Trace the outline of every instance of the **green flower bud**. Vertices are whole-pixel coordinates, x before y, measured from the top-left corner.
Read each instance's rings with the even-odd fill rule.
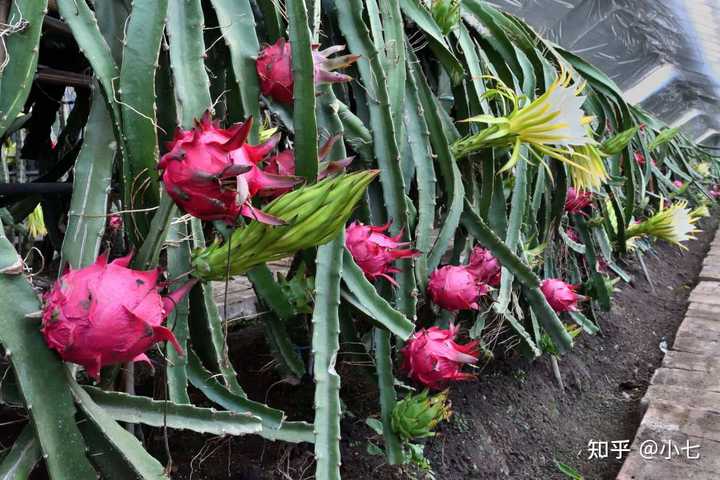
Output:
[[[603,142],[600,149],[602,152],[608,155],[614,155],[620,153],[629,143],[636,134],[639,128],[640,127],[632,127],[617,134]]]
[[[451,414],[450,403],[447,398],[448,394],[447,390],[429,397],[429,391],[427,389],[418,395],[410,395],[397,403],[392,413],[391,424],[394,431],[404,440],[408,441],[419,438],[434,436],[433,430],[440,421],[449,419]]]
[[[216,242],[208,247],[194,251],[192,261],[193,275],[203,280],[221,280],[225,278],[229,266],[229,275],[240,275],[256,265],[288,257],[301,250],[323,244],[332,239],[344,226],[366,188],[378,173],[378,170],[367,170],[326,179],[310,186],[305,186],[277,198],[263,209],[264,213],[282,219],[287,225],[272,226],[256,221],[233,232],[229,242]]]
[[[431,8],[432,15],[444,35],[447,35],[457,24],[460,20],[460,0],[433,0]]]

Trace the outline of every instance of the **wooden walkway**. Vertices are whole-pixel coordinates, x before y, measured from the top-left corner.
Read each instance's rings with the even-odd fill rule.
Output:
[[[667,351],[661,366],[654,374],[649,388],[642,402],[645,414],[625,462],[618,476],[617,480],[720,480],[720,233],[717,233],[704,262],[699,282],[690,295],[688,309],[671,349]]]

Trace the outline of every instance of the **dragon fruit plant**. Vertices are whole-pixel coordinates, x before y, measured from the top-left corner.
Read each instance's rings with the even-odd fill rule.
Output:
[[[614,83],[593,66],[547,42],[525,23],[481,1],[436,0],[369,3],[356,0],[311,2],[269,1],[133,0],[126,10],[113,1],[59,0],[13,0],[5,23],[24,27],[5,32],[6,63],[1,69],[0,138],[27,138],[37,157],[0,155],[2,182],[19,177],[23,158],[37,158],[39,170],[55,178],[72,178],[70,205],[29,197],[0,197],[20,232],[30,212],[45,212],[44,275],[56,276],[38,299],[42,283],[0,228],[0,342],[7,361],[0,365],[2,399],[8,385],[16,385],[30,421],[0,465],[0,477],[13,476],[19,451],[26,472],[42,461],[51,479],[168,478],[168,471],[127,428],[180,428],[213,435],[258,435],[271,440],[314,444],[316,480],[339,480],[341,458],[341,386],[349,357],[370,357],[383,447],[388,464],[406,463],[411,438],[428,436],[447,410],[457,381],[472,381],[480,350],[495,348],[486,325],[498,326],[501,345],[521,344],[530,356],[567,354],[578,326],[589,335],[597,331],[595,307],[611,308],[613,284],[629,278],[615,258],[633,247],[642,256],[656,239],[683,245],[694,237],[705,201],[720,197],[720,163],[682,134],[627,103]],[[233,342],[243,334],[225,301],[215,304],[214,281],[228,284],[241,275],[253,284],[268,345],[281,376],[304,384],[312,376],[314,414],[311,422],[287,421],[296,415],[247,397],[252,373]],[[69,78],[75,97],[54,98],[55,84],[38,99],[30,87],[45,87],[36,67],[39,58],[55,58],[56,82]],[[402,382],[428,390],[397,402]]]

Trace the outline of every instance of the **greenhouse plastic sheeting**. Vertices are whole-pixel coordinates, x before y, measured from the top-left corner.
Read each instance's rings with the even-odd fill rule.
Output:
[[[582,56],[603,70],[624,90],[628,100],[641,106],[672,126],[681,126],[690,137],[710,146],[720,145],[720,0],[490,0],[491,4],[525,19],[540,33],[562,46]]]

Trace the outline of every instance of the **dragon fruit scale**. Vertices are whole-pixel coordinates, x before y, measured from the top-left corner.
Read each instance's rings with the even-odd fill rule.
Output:
[[[78,269],[69,269],[56,282],[50,291],[45,295],[41,331],[48,346],[57,351],[63,360],[82,365],[90,376],[98,379],[101,367],[110,364],[134,361],[150,361],[144,353],[157,342],[170,341],[178,354],[183,352],[173,333],[162,324],[175,305],[192,287],[196,281],[191,280],[163,298],[158,292],[160,270],[140,271],[128,268],[132,254],[109,263],[106,255],[99,256],[94,264]]]
[[[226,129],[220,128],[218,123],[212,121],[207,112],[192,130],[177,130],[175,137],[168,145],[170,151],[161,158],[158,167],[162,172],[162,180],[169,195],[185,212],[206,221],[220,220],[233,225],[239,215],[270,224],[283,224],[279,219],[264,214],[250,204],[250,199],[257,194],[278,189],[290,189],[302,180],[296,177],[276,175],[265,171],[258,166],[277,144],[280,136],[274,136],[261,145],[249,145],[245,142],[252,125],[252,118]]]
[[[292,69],[292,51],[291,44],[281,37],[275,44],[265,46],[261,51],[256,61],[256,70],[260,80],[260,85],[263,95],[269,96],[279,102],[292,104],[294,83]],[[347,67],[356,61],[359,57],[355,55],[345,55],[333,58],[328,58],[334,53],[341,51],[346,47],[340,45],[332,46],[323,50],[319,50],[319,45],[315,44],[312,47],[312,55],[314,66],[314,84],[349,82],[353,77],[332,71],[339,68]]]

